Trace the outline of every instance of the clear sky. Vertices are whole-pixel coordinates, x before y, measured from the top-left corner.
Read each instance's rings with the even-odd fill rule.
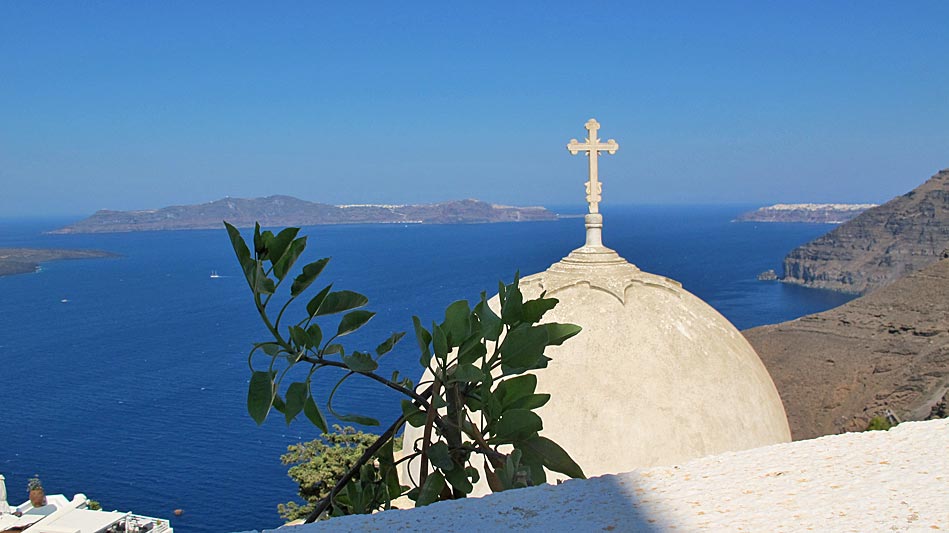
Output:
[[[949,162],[949,1],[903,2],[339,2],[0,2],[0,216],[31,214],[88,214],[99,208],[138,209],[210,201],[224,196],[253,197],[281,193],[329,203],[427,202],[471,197],[510,204],[582,204],[586,162],[563,147],[571,137],[584,138],[583,122],[594,116],[602,123],[601,138],[615,138],[622,148],[600,162],[605,204],[662,203],[879,202],[912,189]]]

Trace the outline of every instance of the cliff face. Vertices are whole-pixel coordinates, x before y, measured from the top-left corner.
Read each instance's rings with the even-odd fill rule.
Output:
[[[941,171],[912,191],[877,207],[868,210],[821,237],[790,252],[785,259],[783,281],[807,286],[860,294],[888,284],[904,275],[918,270],[936,261],[941,251],[949,246],[949,169]]]
[[[416,205],[348,205],[338,206],[310,202],[287,196],[272,196],[254,199],[227,198],[199,205],[173,206],[155,210],[139,211],[99,211],[90,217],[51,233],[87,233],[203,229],[219,229],[223,219],[238,227],[252,227],[257,221],[263,226],[300,226],[330,224],[387,223],[478,223],[545,220],[554,220],[558,216],[542,207],[512,207],[495,205],[476,200],[468,200]]]
[[[900,419],[926,419],[949,389],[949,255],[948,251],[940,255],[943,259],[889,285],[832,310],[776,325],[758,327],[743,332],[768,369],[783,401],[794,440],[805,439],[828,434],[865,429],[869,420],[891,409]]]

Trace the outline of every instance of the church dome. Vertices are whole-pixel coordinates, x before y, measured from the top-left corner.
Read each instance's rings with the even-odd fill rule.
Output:
[[[542,435],[553,440],[569,453],[589,477],[653,466],[673,464],[712,454],[746,449],[790,441],[790,432],[783,405],[766,367],[740,332],[716,310],[669,278],[644,272],[601,243],[602,217],[596,210],[600,192],[594,155],[587,187],[591,213],[586,215],[586,243],[543,272],[523,278],[519,285],[526,301],[542,294],[560,300],[557,306],[545,314],[543,322],[575,323],[584,329],[561,346],[550,346],[545,353],[552,359],[547,368],[532,371],[538,377],[537,392],[551,394],[550,402],[536,411],[544,421]],[[571,141],[568,149],[579,151],[592,144],[593,151],[619,148],[613,140],[603,144],[594,136],[599,125],[592,120],[586,126],[592,131],[586,145]],[[420,429],[407,427],[406,443],[421,437]],[[497,295],[488,302],[496,312],[500,309]],[[486,487],[476,487],[474,495],[487,492]]]
[[[522,279],[520,286],[526,300],[544,293],[560,302],[544,316],[544,321],[579,324],[584,330],[561,346],[548,347],[547,354],[552,360],[547,368],[534,371],[538,378],[537,392],[552,394],[549,403],[537,411],[544,421],[543,435],[562,445],[589,476],[628,471],[636,468],[678,463],[702,456],[790,441],[790,432],[782,402],[765,366],[740,332],[716,310],[669,278],[643,272],[594,239],[545,271]],[[598,224],[599,215],[587,215],[588,227]]]

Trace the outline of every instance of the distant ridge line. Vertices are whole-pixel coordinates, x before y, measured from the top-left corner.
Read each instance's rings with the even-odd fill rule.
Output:
[[[285,195],[273,195],[267,197],[250,199],[229,197],[201,204],[171,206],[158,209],[123,211],[103,209],[76,223],[48,232],[52,234],[63,234],[212,229],[222,228],[222,221],[226,220],[237,227],[251,227],[258,222],[264,226],[299,226],[345,224],[464,224],[510,222],[547,221],[558,219],[558,215],[540,206],[519,207],[494,204],[474,199],[469,199],[428,204],[355,204],[333,205],[308,201]]]

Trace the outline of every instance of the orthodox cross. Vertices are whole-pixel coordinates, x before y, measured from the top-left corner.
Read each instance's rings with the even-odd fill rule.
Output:
[[[613,139],[609,139],[605,144],[596,136],[601,124],[592,118],[584,124],[589,133],[584,143],[580,143],[575,139],[571,139],[567,148],[573,156],[582,151],[586,151],[589,159],[589,181],[585,182],[590,214],[598,213],[598,204],[601,200],[602,189],[598,177],[598,158],[599,152],[604,151],[610,154],[614,154],[619,149],[619,145]]]

